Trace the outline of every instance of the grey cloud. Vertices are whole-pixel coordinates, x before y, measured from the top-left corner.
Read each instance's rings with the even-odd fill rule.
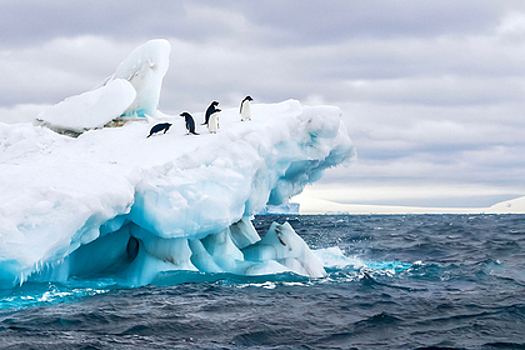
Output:
[[[81,37],[66,39],[59,38],[42,44],[29,47],[14,48],[0,52],[0,70],[3,82],[0,86],[0,92],[2,96],[1,104],[5,106],[27,103],[49,103],[54,104],[67,97],[87,91],[102,83],[104,79],[115,71],[118,65],[136,45],[117,44],[104,39],[93,37]]]
[[[226,2],[231,7],[241,8],[243,13],[253,22],[261,26],[267,26],[279,29],[280,37],[273,40],[280,39],[283,44],[307,44],[323,42],[331,42],[335,43],[358,37],[370,37],[393,38],[402,36],[413,37],[429,37],[452,33],[460,34],[477,33],[488,31],[498,24],[499,16],[506,10],[502,4],[474,1],[405,1],[401,2],[385,1],[347,1],[343,0],[323,1],[286,1],[269,0],[254,2]],[[222,7],[225,2],[218,2]]]
[[[0,1],[0,34],[3,38],[0,46],[9,47],[19,47],[47,41],[57,37],[72,37],[90,35],[102,36],[116,40],[147,40],[160,37],[176,37],[180,39],[202,42],[240,37],[244,40],[249,39],[249,35],[262,36],[268,33],[263,29],[253,32],[245,22],[244,15],[235,8],[231,11],[227,11],[227,7],[209,7],[213,3],[193,1],[125,1],[109,0],[97,2],[81,0],[75,2],[58,0],[44,2],[35,0],[17,1]],[[246,35],[242,36],[242,30],[247,31]]]
[[[194,20],[188,17],[187,5],[193,2],[173,1],[156,1],[152,2],[136,1],[124,1],[110,0],[97,2],[81,1],[25,1],[15,2],[9,1],[0,3],[0,32],[4,39],[1,45],[8,46],[18,46],[32,44],[43,41],[51,40],[56,37],[71,37],[87,35],[98,35],[120,40],[147,40],[153,38],[175,36],[195,40],[201,40],[222,35],[228,35],[229,28],[225,26],[210,26],[205,22],[206,18]]]
[[[159,36],[175,36],[183,39],[204,41],[211,40],[224,36],[241,34],[232,30],[232,26],[244,20],[253,28],[242,40],[256,42],[260,45],[277,46],[343,42],[356,37],[376,38],[422,37],[427,38],[451,33],[458,35],[487,32],[496,27],[509,2],[449,1],[350,1],[342,0],[320,1],[277,1],[273,0],[253,1],[156,1],[152,2],[107,0],[103,2],[81,1],[7,1],[0,2],[0,33],[4,39],[2,45],[16,45],[33,43],[40,40],[45,41],[57,36],[74,36],[90,34],[110,36],[117,39],[148,38]],[[211,11],[207,16],[193,16],[189,9],[200,7]]]

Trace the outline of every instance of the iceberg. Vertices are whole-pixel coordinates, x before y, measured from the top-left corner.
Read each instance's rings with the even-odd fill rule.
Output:
[[[267,206],[263,212],[259,213],[261,215],[279,215],[292,214],[299,215],[300,211],[300,204],[298,203],[289,203],[277,206],[273,206],[271,205]]]
[[[149,110],[157,104],[158,90],[142,90],[133,85],[135,91],[134,110],[146,110],[150,118],[140,118],[116,127],[91,128],[74,138],[31,123],[9,125],[0,123],[0,286],[9,287],[29,281],[65,281],[69,279],[108,276],[128,285],[147,285],[163,272],[180,270],[255,275],[289,272],[316,278],[325,275],[323,264],[288,223],[275,223],[262,238],[251,223],[251,218],[269,206],[285,205],[307,185],[319,179],[327,168],[347,163],[355,156],[355,149],[341,120],[341,109],[331,106],[307,107],[294,100],[273,104],[252,104],[252,121],[242,123],[237,107],[221,111],[221,133],[211,134],[202,126],[198,126],[200,136],[186,135],[184,119]],[[133,94],[95,92],[104,102],[93,104],[91,116],[84,114],[86,125],[100,125],[101,121],[130,101]],[[117,84],[124,90],[132,91],[126,72],[143,72],[142,63],[158,62],[150,47],[150,59],[139,53],[136,69],[122,70],[105,87]],[[151,127],[160,121],[173,123],[168,133],[146,138]],[[107,100],[115,99],[115,109],[109,111]],[[164,45],[159,45],[159,57],[166,54]],[[168,65],[164,62],[156,68],[163,71]],[[66,109],[72,110],[77,102],[72,102]],[[159,86],[159,80],[153,79],[151,85]]]

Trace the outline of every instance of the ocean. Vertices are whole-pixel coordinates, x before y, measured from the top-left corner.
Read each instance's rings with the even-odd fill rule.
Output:
[[[225,274],[173,273],[160,276],[154,284],[138,288],[124,288],[102,278],[91,281],[72,281],[68,284],[48,283],[28,283],[12,289],[0,289],[0,349],[306,349],[525,349],[525,215],[327,215],[323,216],[270,215],[255,217],[254,226],[263,234],[273,221],[289,222],[313,249],[339,247],[347,257],[363,263],[330,268],[326,277],[314,279],[288,274],[248,278]]]

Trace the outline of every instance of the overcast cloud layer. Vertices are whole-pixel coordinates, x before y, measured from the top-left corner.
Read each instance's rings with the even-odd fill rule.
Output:
[[[143,1],[9,1],[0,1],[0,120],[11,122],[32,120],[46,105],[55,104],[66,97],[84,92],[100,84],[134,48],[150,39],[166,37],[172,44],[170,68],[164,82],[159,109],[167,113],[202,112],[211,100],[219,100],[223,108],[236,107],[243,96],[250,93],[257,102],[270,103],[295,98],[306,104],[333,104],[343,108],[345,122],[358,149],[358,161],[350,167],[329,171],[323,180],[311,189],[312,194],[346,203],[438,206],[488,206],[498,201],[524,195],[525,153],[525,5],[515,1],[229,1],[157,1],[150,4]]]

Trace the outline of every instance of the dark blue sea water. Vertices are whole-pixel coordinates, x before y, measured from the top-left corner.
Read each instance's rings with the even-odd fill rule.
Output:
[[[18,288],[0,291],[0,349],[525,349],[525,215],[418,215],[414,216],[258,216],[254,222],[260,233],[266,232],[272,221],[289,221],[312,248],[340,247],[348,256],[367,263],[363,265],[330,269],[327,278],[310,279],[289,274],[251,278],[243,278],[230,275],[176,274],[161,276],[154,285],[132,289],[117,286],[108,281],[73,281],[69,284],[27,284]],[[176,283],[182,279],[188,283]]]

